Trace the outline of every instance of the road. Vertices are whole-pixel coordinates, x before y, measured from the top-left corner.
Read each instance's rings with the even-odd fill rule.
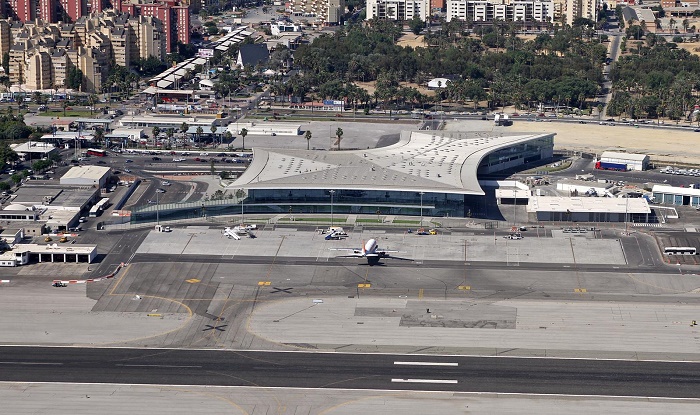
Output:
[[[28,382],[156,384],[359,389],[384,390],[388,389],[477,392],[696,398],[700,397],[700,363],[606,360],[447,356],[320,353],[159,349],[103,349],[20,347],[0,347],[0,381]]]

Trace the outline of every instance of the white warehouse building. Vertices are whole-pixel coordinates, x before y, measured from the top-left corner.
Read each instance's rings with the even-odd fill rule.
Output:
[[[629,153],[606,151],[601,154],[600,161],[606,163],[612,163],[627,164],[627,170],[642,171],[647,170],[649,163],[649,155]]]
[[[110,174],[111,168],[107,167],[90,165],[78,166],[73,167],[60,178],[60,185],[84,186],[87,187],[104,188]]]

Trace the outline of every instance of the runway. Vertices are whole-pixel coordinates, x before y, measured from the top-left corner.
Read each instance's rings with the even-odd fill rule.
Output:
[[[0,381],[27,382],[151,384],[352,389],[519,393],[534,394],[700,398],[700,363],[677,362],[569,359],[363,354],[160,349],[104,349],[57,347],[53,348],[5,346],[0,348]]]
[[[505,268],[515,268],[525,270],[552,271],[558,272],[575,270],[585,272],[618,273],[668,274],[676,271],[672,267],[662,266],[612,266],[608,264],[582,264],[521,262],[510,265],[503,262],[481,261],[431,260],[415,261],[387,258],[381,260],[377,267],[406,268],[422,267],[427,268],[452,269],[501,270]],[[297,265],[343,267],[351,265],[367,265],[366,259],[360,258],[331,258],[327,261],[304,257],[297,258],[266,256],[237,256],[233,257],[218,255],[187,255],[187,263],[218,263],[260,265],[268,265],[272,263],[279,265]],[[168,263],[176,262],[183,259],[176,255],[168,254],[137,254],[132,257],[131,262]]]

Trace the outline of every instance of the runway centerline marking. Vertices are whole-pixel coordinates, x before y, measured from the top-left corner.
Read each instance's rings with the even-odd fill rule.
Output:
[[[458,382],[457,380],[443,379],[402,379],[392,378],[391,383],[420,383],[443,384],[457,384]]]
[[[15,365],[63,365],[63,363],[53,362],[6,362],[2,361],[4,362],[0,362],[0,364]]]
[[[174,368],[202,368],[202,366],[194,365],[170,365],[138,364],[118,364],[115,366],[128,367],[153,367]]]
[[[458,363],[454,362],[430,362],[408,361],[395,361],[394,364],[397,365],[405,365],[428,366],[458,366]]]

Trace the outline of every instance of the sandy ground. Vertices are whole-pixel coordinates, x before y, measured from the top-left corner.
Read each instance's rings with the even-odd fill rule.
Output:
[[[412,33],[406,33],[396,42],[398,46],[405,47],[410,47],[414,48],[419,47],[425,47],[424,39],[424,35],[415,35]]]
[[[426,86],[422,86],[415,83],[401,82],[400,81],[400,85],[406,87],[412,87],[417,89],[420,93],[431,96],[435,96],[435,91],[429,90]],[[375,86],[376,82],[375,81],[369,82],[365,82],[355,81],[354,84],[361,88],[365,89],[370,95],[374,94],[375,90],[376,90]]]
[[[524,121],[514,121],[513,126],[507,127],[506,131],[519,132],[553,132],[557,134],[555,138],[555,148],[598,153],[608,150],[648,154],[655,161],[672,164],[674,163],[700,164],[700,134],[692,129],[675,130],[646,127],[642,128],[619,126],[599,125],[597,121],[588,121],[586,125],[575,123],[549,122],[530,122]],[[454,131],[470,131],[472,122],[457,122],[449,122],[446,129]]]

